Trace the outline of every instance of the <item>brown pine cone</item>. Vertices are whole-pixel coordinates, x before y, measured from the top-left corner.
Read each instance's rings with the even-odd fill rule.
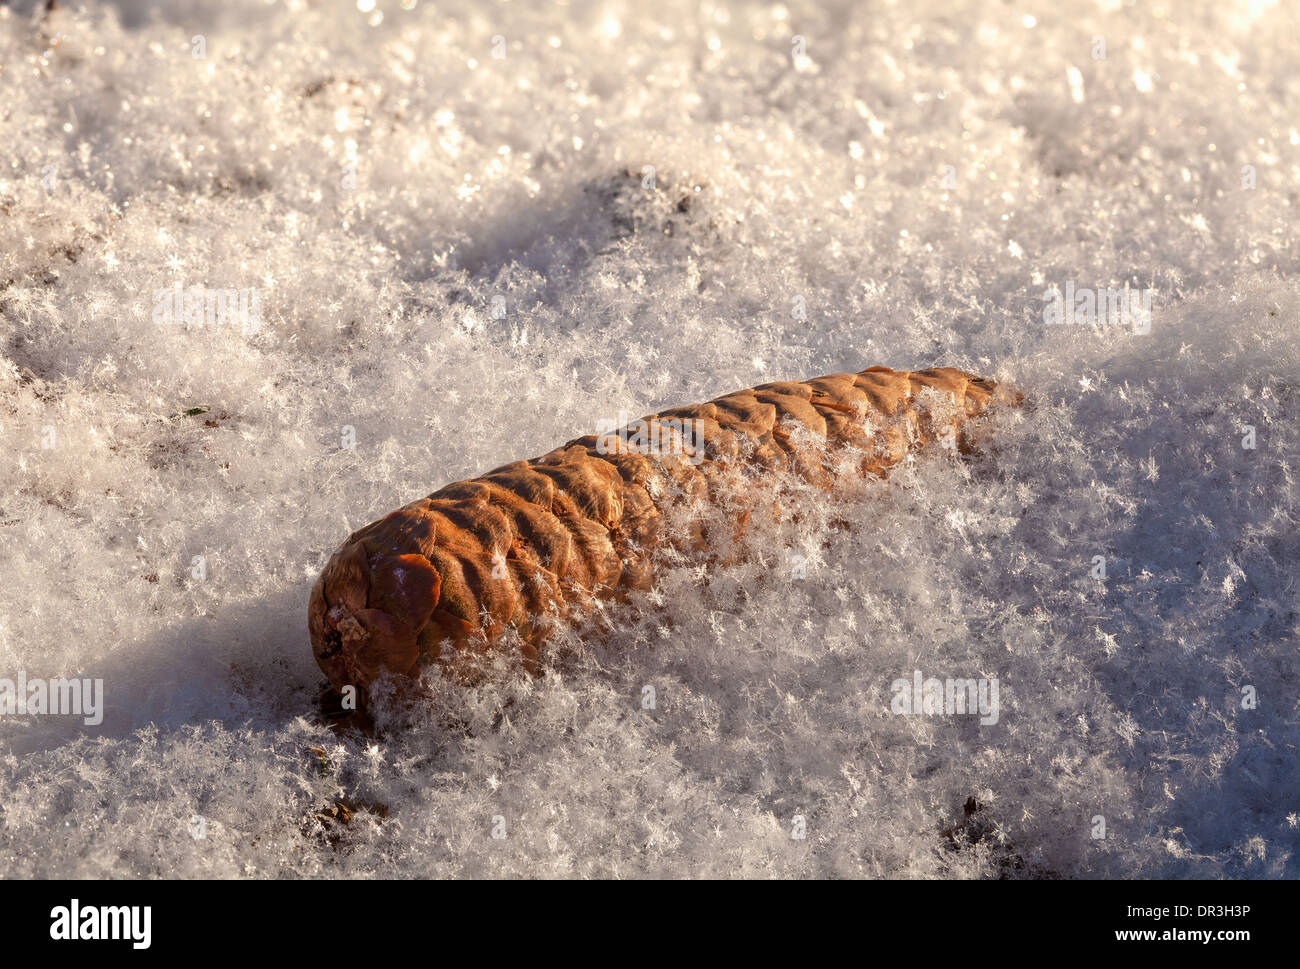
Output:
[[[539,458],[506,465],[480,477],[447,486],[354,533],[329,561],[311,592],[308,627],[317,661],[336,690],[352,684],[361,692],[383,671],[416,677],[423,667],[489,647],[510,627],[518,631],[523,663],[532,670],[549,626],[592,597],[650,583],[651,553],[663,542],[705,553],[710,543],[704,530],[674,538],[662,527],[670,502],[717,497],[729,475],[788,469],[829,484],[824,458],[833,450],[848,447],[860,450],[862,473],[880,475],[931,440],[966,451],[965,425],[996,398],[1009,399],[993,382],[947,367],[910,373],[874,367],[857,374],[834,374],[803,382],[769,383],[700,404],[651,415],[619,431],[579,438]]]

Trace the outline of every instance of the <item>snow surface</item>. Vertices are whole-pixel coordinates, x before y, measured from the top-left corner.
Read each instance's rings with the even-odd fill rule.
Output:
[[[103,678],[109,704],[102,726],[57,716],[0,716],[0,872],[7,876],[442,876],[1297,877],[1300,825],[1296,580],[1300,43],[1296,3],[694,3],[243,0],[68,4],[46,15],[26,1],[0,9],[0,676]],[[929,454],[880,485],[804,501],[800,516],[759,523],[733,566],[666,569],[657,592],[581,630],[547,677],[502,676],[473,691],[435,683],[436,701],[372,739],[336,736],[324,726],[304,616],[312,577],[349,531],[448,482],[548,449],[624,412],[635,415],[755,384],[873,366],[953,365],[1015,384],[1031,404],[998,419],[991,450],[962,466]],[[918,669],[927,676],[999,678],[1000,721],[890,715],[891,682]],[[1066,284],[1154,289],[1152,328],[1044,325],[1043,291]],[[155,293],[176,283],[259,291],[261,327],[155,324]],[[388,805],[325,832],[311,817],[337,799]]]

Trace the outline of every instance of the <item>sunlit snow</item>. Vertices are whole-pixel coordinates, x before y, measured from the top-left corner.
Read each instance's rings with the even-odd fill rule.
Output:
[[[1293,3],[697,3],[248,0],[34,4],[0,5],[0,675],[103,679],[104,717],[0,714],[0,874],[27,876],[411,876],[1298,877],[1298,415],[1300,411],[1300,38]],[[545,677],[505,670],[474,691],[435,681],[427,709],[395,718],[379,736],[337,735],[326,727],[306,625],[307,594],[319,568],[350,531],[449,482],[546,451],[599,425],[752,385],[872,366],[956,366],[1015,385],[1028,399],[996,420],[984,452],[958,465],[939,452],[830,500],[810,490],[782,517],[757,523],[731,566],[668,566],[654,591],[577,628]],[[998,679],[999,718],[894,714],[890,684],[923,675]],[[1069,285],[1106,311],[1145,291],[1152,311],[1099,322],[1045,323],[1046,293]],[[346,826],[315,817],[340,799],[357,808]]]

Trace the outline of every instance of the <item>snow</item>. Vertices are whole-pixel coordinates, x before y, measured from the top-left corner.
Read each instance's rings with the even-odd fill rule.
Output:
[[[1300,876],[1296,578],[1300,41],[1293,4],[935,3],[568,3],[91,2],[0,6],[0,660],[0,676],[103,678],[105,718],[0,715],[0,855],[6,876],[423,876],[1290,877]],[[435,681],[427,708],[391,717],[381,737],[337,736],[326,727],[304,617],[313,575],[350,531],[449,482],[543,451],[615,420],[753,385],[870,366],[959,366],[1025,391],[1027,406],[999,416],[983,454],[958,466],[941,453],[827,499],[788,482],[728,565],[670,564],[654,590],[577,629],[541,679],[505,669],[473,690]],[[891,715],[891,683],[914,672],[998,679],[999,718]],[[1046,292],[1075,288],[1152,290],[1151,327],[1044,323]],[[157,295],[177,286],[258,294],[259,322],[156,322]],[[326,831],[312,817],[337,800],[388,806]]]

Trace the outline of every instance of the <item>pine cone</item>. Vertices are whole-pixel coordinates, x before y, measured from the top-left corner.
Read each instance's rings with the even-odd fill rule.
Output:
[[[328,562],[310,594],[309,629],[317,661],[336,690],[352,684],[362,693],[382,671],[413,677],[434,661],[451,666],[457,657],[490,647],[509,627],[517,630],[524,666],[536,670],[539,648],[552,624],[592,598],[651,583],[651,552],[669,542],[702,554],[711,542],[700,525],[690,535],[666,536],[663,519],[672,501],[717,498],[729,475],[789,469],[817,481],[831,481],[824,459],[837,448],[858,448],[863,473],[881,476],[913,451],[934,440],[966,451],[965,425],[997,398],[1010,399],[991,382],[948,367],[909,373],[874,367],[857,374],[834,374],[803,382],[769,383],[700,404],[651,415],[617,431],[579,438],[539,458],[511,463],[478,478],[451,484],[355,532]]]

